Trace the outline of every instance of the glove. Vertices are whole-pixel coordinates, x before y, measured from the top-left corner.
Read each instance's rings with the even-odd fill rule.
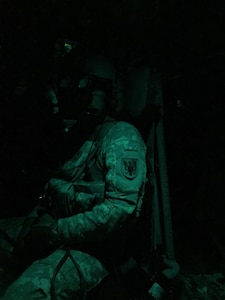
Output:
[[[162,299],[165,293],[168,289],[170,284],[170,280],[174,279],[179,273],[180,269],[180,267],[178,263],[173,259],[169,259],[165,254],[161,257],[163,258],[163,262],[166,268],[167,269],[162,269],[164,270],[159,273],[155,273],[152,278],[151,281],[152,281],[152,285],[148,292],[149,299],[153,299],[158,300]]]
[[[24,246],[30,250],[35,257],[36,258],[40,258],[49,254],[55,249],[60,246],[61,242],[61,238],[59,233],[58,233],[56,220],[50,215],[46,213],[45,213],[39,217],[37,221],[31,227],[28,233],[24,239]]]
[[[178,263],[174,259],[170,259],[165,255],[163,255],[163,261],[166,267],[169,267],[165,269],[162,272],[162,274],[166,276],[169,279],[173,279],[178,275],[180,271],[180,267]]]

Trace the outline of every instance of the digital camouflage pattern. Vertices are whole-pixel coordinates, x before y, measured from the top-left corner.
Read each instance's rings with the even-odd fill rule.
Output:
[[[124,223],[128,217],[134,213],[138,206],[138,202],[142,200],[144,184],[146,179],[146,165],[145,161],[146,149],[145,145],[138,131],[131,125],[125,122],[119,122],[114,124],[102,141],[101,146],[94,160],[89,165],[87,172],[90,177],[90,181],[105,181],[105,185],[104,198],[102,202],[95,206],[90,210],[82,214],[78,214],[67,218],[58,219],[58,229],[65,244],[73,241],[77,243],[85,241],[90,242],[100,240]],[[135,176],[129,177],[124,166],[124,159],[128,161],[135,160]],[[64,170],[68,179],[70,171],[73,177],[73,170],[66,166]]]
[[[81,280],[79,272],[80,271],[85,280],[84,292],[87,291],[97,285],[108,273],[101,263],[95,258],[85,253],[77,251],[71,250],[71,255],[78,265],[78,269],[69,257],[59,270],[54,281],[54,293],[57,299],[74,299],[74,296],[80,294]],[[59,262],[65,256],[65,251],[58,249],[51,255],[43,259],[36,261],[29,267],[25,271],[7,290],[2,299],[7,300],[16,299],[14,300],[43,299],[51,299],[51,280]]]
[[[62,244],[74,249],[70,251],[76,263],[75,265],[69,256],[59,270],[54,282],[54,292],[57,299],[73,299],[80,292],[81,277],[85,283],[85,289],[89,290],[99,283],[109,272],[98,259],[84,252],[76,251],[83,245],[89,245],[90,243],[103,242],[115,232],[119,232],[128,219],[132,216],[136,218],[138,216],[143,197],[146,178],[146,147],[140,134],[134,126],[125,122],[113,122],[107,119],[97,130],[92,138],[84,144],[75,156],[65,163],[60,172],[60,178],[53,179],[50,183],[53,198],[58,193],[61,198],[73,201],[78,199],[82,206],[82,199],[92,199],[89,204],[85,204],[76,214],[64,217],[59,217],[57,224],[57,229],[61,237]],[[8,288],[2,299],[9,300],[15,299],[19,300],[36,299],[51,299],[51,281],[54,273],[59,263],[65,256],[65,250],[58,249],[49,256],[35,262],[15,281]],[[93,200],[93,188],[97,182],[97,187],[104,186],[100,196]],[[76,185],[80,186],[82,181],[82,190],[77,189]],[[71,189],[68,197],[68,185]],[[79,177],[76,173],[79,168]],[[74,182],[74,178],[80,183]]]

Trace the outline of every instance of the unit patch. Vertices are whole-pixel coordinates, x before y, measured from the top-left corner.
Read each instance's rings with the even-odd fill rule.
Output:
[[[137,175],[137,165],[138,159],[130,158],[122,158],[121,163],[121,169],[123,176],[129,179],[134,179]]]

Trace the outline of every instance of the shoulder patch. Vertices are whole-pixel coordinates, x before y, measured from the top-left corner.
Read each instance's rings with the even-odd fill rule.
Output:
[[[137,167],[138,159],[130,158],[122,158],[121,161],[121,171],[124,177],[126,177],[128,179],[133,179],[137,176],[138,172]]]

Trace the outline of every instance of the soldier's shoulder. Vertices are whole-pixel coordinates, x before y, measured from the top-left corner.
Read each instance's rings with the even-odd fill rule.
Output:
[[[124,121],[118,121],[112,129],[112,131],[116,132],[117,131],[121,134],[127,134],[132,133],[138,135],[140,135],[140,133],[136,127],[132,124],[128,122]]]
[[[115,123],[109,131],[106,138],[107,138],[108,141],[124,140],[128,140],[132,141],[132,140],[137,142],[144,143],[143,139],[138,129],[132,124],[128,122],[124,121],[119,121]]]

